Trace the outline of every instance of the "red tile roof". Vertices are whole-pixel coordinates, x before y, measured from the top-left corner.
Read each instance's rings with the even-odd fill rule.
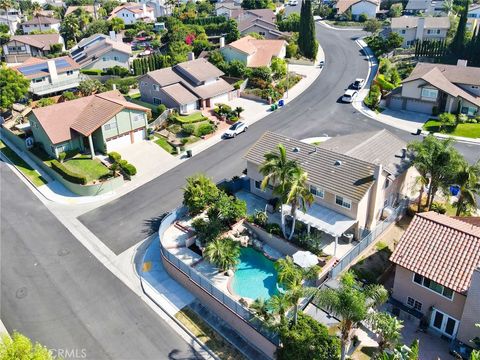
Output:
[[[421,275],[457,292],[464,293],[468,291],[473,271],[480,266],[480,228],[464,221],[432,212],[417,214],[402,237],[390,260],[396,264]]]

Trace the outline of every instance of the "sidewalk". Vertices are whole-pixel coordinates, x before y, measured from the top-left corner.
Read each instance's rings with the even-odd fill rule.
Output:
[[[9,334],[1,319],[0,320],[0,340],[1,338],[4,334],[8,336],[9,336]]]

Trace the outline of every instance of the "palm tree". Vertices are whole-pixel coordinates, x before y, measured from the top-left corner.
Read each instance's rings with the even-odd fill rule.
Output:
[[[288,183],[288,193],[286,201],[291,207],[292,227],[290,235],[288,239],[291,240],[294,234],[295,230],[297,210],[299,208],[304,212],[306,211],[307,205],[310,206],[314,202],[314,198],[307,184],[308,174],[303,169],[299,167],[295,167],[292,172],[291,178]]]
[[[444,12],[448,15],[452,14],[455,15],[456,15],[454,12],[454,7],[453,0],[445,0],[443,3],[442,7]]]
[[[289,256],[284,257],[286,258],[281,258],[277,260],[274,264],[274,266],[277,271],[277,281],[282,284],[286,284],[288,283],[295,282],[298,280],[303,278],[303,275],[298,266],[293,262],[293,258]]]
[[[10,21],[8,12],[11,7],[13,6],[13,2],[10,0],[0,0],[0,9],[4,10],[6,14],[7,23],[9,28],[9,32],[14,33],[11,29]]]
[[[61,25],[61,32],[63,36],[67,39],[73,39],[75,43],[77,43],[77,39],[80,34],[80,30],[78,22],[75,16],[76,15],[70,14],[72,15],[67,15],[64,19]]]
[[[457,209],[456,212],[456,216],[459,216],[468,212],[469,207],[477,208],[477,201],[476,197],[480,195],[480,160],[473,165],[470,165],[467,163],[462,164],[460,170],[455,177],[455,182],[460,188],[458,197],[458,201],[454,204]]]
[[[272,321],[272,314],[270,311],[268,303],[262,298],[257,298],[249,307],[253,312],[255,316],[265,322],[265,324],[270,325]]]
[[[245,110],[241,107],[236,107],[234,110],[234,111],[236,114],[238,118],[240,118],[240,114]]]
[[[291,305],[291,302],[289,298],[283,294],[276,294],[271,297],[268,301],[268,306],[270,310],[271,310],[273,314],[278,314],[280,317],[280,324],[283,324],[285,321],[285,316],[287,312]]]
[[[426,186],[428,185],[429,181],[427,176],[425,173],[421,173],[417,167],[417,172],[418,170],[420,174],[416,179],[416,185],[417,183],[420,187],[418,202],[417,207],[417,212],[421,212],[421,210],[423,195],[425,187]]]
[[[340,319],[341,360],[344,360],[350,344],[353,330],[359,326],[361,322],[367,319],[369,311],[388,299],[388,292],[380,285],[371,285],[362,290],[359,285],[355,280],[352,273],[348,272],[342,277],[340,287],[336,289],[326,288],[319,291],[315,297],[316,304]]]
[[[403,327],[403,322],[397,319],[396,317],[384,312],[375,312],[371,317],[370,322],[373,332],[378,335],[378,339],[379,351],[380,353],[386,350],[392,350],[399,344],[401,337],[401,331]]]
[[[38,2],[34,1],[32,3],[32,14],[34,18],[43,10],[43,7]]]
[[[109,21],[110,29],[116,32],[117,33],[124,29],[125,28],[125,24],[123,20],[123,19],[115,17]]]
[[[302,298],[309,297],[315,295],[318,290],[314,287],[308,287],[303,285],[303,279],[301,280],[295,279],[295,281],[283,285],[287,288],[285,295],[289,301],[293,304],[293,323],[296,324],[298,320],[298,307],[299,303]]]
[[[91,22],[92,18],[91,14],[87,12],[84,8],[77,8],[74,12],[75,15],[77,19],[79,26],[82,31],[85,31],[89,23]]]
[[[219,267],[222,272],[235,268],[238,263],[238,259],[240,254],[240,248],[239,243],[235,241],[230,238],[224,238],[220,239],[216,239],[208,243],[204,252],[204,256],[212,263]]]

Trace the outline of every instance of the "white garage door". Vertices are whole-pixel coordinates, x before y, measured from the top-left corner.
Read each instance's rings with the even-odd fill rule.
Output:
[[[217,104],[219,103],[223,103],[223,104],[227,103],[229,99],[228,97],[228,93],[226,93],[213,98],[212,97],[210,103],[211,105],[209,106],[213,107]]]
[[[142,130],[135,131],[134,134],[134,143],[137,143],[143,141],[145,138],[145,129],[140,129]]]
[[[129,145],[131,144],[130,133],[126,133],[118,137],[106,141],[107,147],[107,152],[109,152],[114,151]]]

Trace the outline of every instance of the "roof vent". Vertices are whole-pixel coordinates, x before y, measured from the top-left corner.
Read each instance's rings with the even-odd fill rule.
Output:
[[[336,166],[341,166],[342,165],[342,161],[338,160],[336,160],[334,164]]]
[[[296,147],[295,147],[291,150],[295,153],[299,153],[300,152],[300,148]]]

